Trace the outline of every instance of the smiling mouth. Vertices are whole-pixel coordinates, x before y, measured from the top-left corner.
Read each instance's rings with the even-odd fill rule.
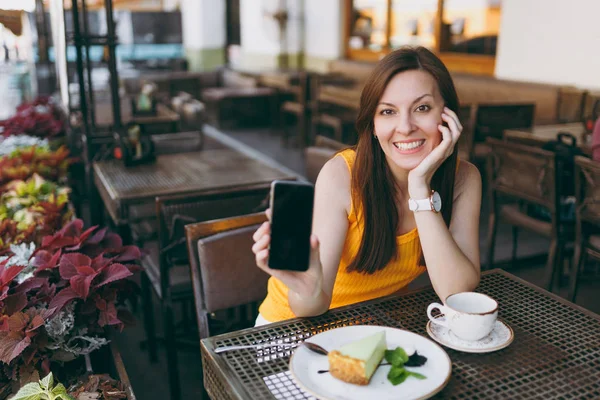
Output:
[[[424,139],[420,140],[408,142],[398,142],[394,143],[394,146],[400,150],[403,151],[413,150],[418,148],[424,145],[425,141]]]

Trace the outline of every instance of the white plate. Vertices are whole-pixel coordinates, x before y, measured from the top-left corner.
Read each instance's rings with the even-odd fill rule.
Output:
[[[407,369],[424,375],[428,378],[422,381],[411,376],[404,382],[396,386],[392,385],[387,379],[387,375],[391,367],[382,365],[376,371],[368,385],[364,386],[350,384],[337,379],[327,373],[319,374],[318,370],[329,370],[328,357],[312,352],[303,346],[297,348],[290,360],[289,369],[296,383],[304,390],[321,399],[342,399],[346,400],[357,399],[375,399],[379,400],[394,399],[427,399],[442,390],[449,380],[451,373],[451,361],[445,351],[438,345],[429,339],[408,331],[393,328],[378,326],[363,326],[359,325],[339,328],[317,334],[308,339],[330,351],[337,349],[342,346],[376,333],[385,330],[388,349],[394,349],[399,346],[413,346],[418,353],[428,358],[425,365],[421,367],[407,367]]]
[[[439,343],[449,348],[459,351],[470,353],[484,353],[493,352],[505,348],[511,344],[514,339],[514,331],[503,321],[497,318],[492,331],[489,335],[478,341],[466,341],[459,338],[455,335],[447,328],[437,324],[428,321],[426,329],[430,337]]]

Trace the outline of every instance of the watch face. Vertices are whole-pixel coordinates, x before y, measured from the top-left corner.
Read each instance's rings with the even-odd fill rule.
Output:
[[[442,206],[442,202],[441,197],[438,192],[434,192],[432,195],[432,200],[433,206],[435,211],[438,212],[440,211]]]

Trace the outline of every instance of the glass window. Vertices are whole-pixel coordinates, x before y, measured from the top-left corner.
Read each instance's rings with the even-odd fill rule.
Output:
[[[348,44],[350,49],[366,49],[374,51],[378,51],[387,47],[387,18],[388,0],[354,0],[351,15],[351,30]]]
[[[433,49],[435,45],[435,26],[437,10],[437,0],[392,0],[391,11],[390,47],[397,48],[404,45],[422,46]]]
[[[445,51],[475,54],[495,55],[498,35],[500,28],[501,0],[444,0],[444,23],[442,29],[441,49]]]

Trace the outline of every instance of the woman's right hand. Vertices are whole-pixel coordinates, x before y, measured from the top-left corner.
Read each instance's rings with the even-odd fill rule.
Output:
[[[257,266],[270,275],[282,281],[291,291],[295,292],[298,296],[311,298],[319,295],[323,287],[323,274],[319,251],[319,242],[317,237],[313,234],[310,238],[311,251],[310,258],[309,267],[307,271],[303,272],[273,269],[268,266],[270,239],[271,229],[270,222],[271,214],[270,209],[266,209],[266,214],[269,220],[263,223],[253,235],[254,244],[251,249],[255,255]]]

